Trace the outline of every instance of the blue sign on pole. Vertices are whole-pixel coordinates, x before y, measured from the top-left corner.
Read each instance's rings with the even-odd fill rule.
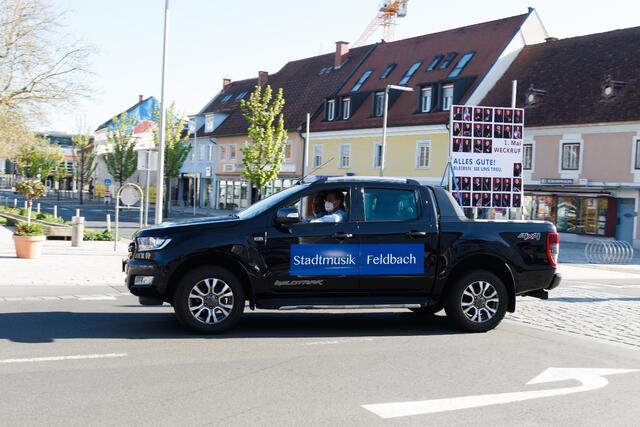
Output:
[[[330,244],[291,245],[290,274],[294,276],[315,276],[360,275],[373,275],[424,274],[424,244],[342,244],[338,245]]]
[[[104,181],[104,183],[106,186],[110,186],[112,184],[112,180],[108,178],[105,178]]]

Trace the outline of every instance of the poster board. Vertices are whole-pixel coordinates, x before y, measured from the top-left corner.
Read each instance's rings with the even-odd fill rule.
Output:
[[[466,208],[476,207],[491,208],[518,208],[522,206],[524,184],[522,179],[524,116],[524,109],[518,108],[453,105],[450,111],[449,149],[452,170],[450,188],[455,198]]]

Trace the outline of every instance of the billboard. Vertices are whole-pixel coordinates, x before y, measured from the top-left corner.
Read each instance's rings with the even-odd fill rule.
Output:
[[[507,208],[521,208],[523,198],[523,186],[522,173],[523,151],[524,109],[516,108],[453,105],[450,111],[450,138],[449,145],[452,174],[451,191],[462,207]]]

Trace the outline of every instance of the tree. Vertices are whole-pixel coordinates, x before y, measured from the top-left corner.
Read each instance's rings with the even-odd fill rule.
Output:
[[[60,196],[61,184],[67,177],[67,173],[66,162],[62,161],[56,167],[53,172],[53,179],[55,183],[56,193],[58,202],[60,200]]]
[[[16,161],[19,174],[26,178],[34,178],[40,180],[46,179],[59,163],[63,161],[64,157],[60,152],[59,147],[51,147],[46,139],[35,137],[27,141],[20,147]]]
[[[282,88],[278,90],[276,97],[272,100],[272,88],[268,84],[263,92],[261,86],[256,86],[255,90],[250,96],[248,100],[242,100],[240,106],[243,116],[249,122],[248,131],[249,141],[245,142],[241,150],[243,157],[243,177],[252,184],[252,200],[257,201],[260,197],[260,189],[278,177],[284,158],[284,151],[287,138],[282,111],[285,103]]]
[[[77,135],[72,138],[76,154],[78,161],[77,174],[80,181],[80,191],[79,196],[80,204],[83,204],[83,194],[84,184],[88,181],[95,170],[96,167],[94,147],[89,134],[83,134]]]
[[[46,193],[46,188],[42,182],[49,175],[56,165],[63,161],[63,157],[58,147],[52,148],[46,140],[35,137],[20,148],[17,158],[18,171],[24,179],[20,182],[16,183],[16,190],[24,195],[27,202],[28,214],[28,218],[27,223],[30,224],[32,205],[33,201],[45,195]]]
[[[89,76],[88,63],[92,47],[74,42],[59,30],[64,27],[64,12],[45,4],[43,0],[0,0],[0,81],[0,153],[6,148],[6,144],[12,141],[17,134],[23,134],[28,118],[36,117],[42,114],[48,106],[63,104],[70,104],[79,97],[88,95],[90,91],[86,83]]]
[[[58,31],[64,26],[65,11],[59,12],[40,0],[0,0],[0,36],[3,42],[0,46],[0,105],[15,110],[40,111],[41,107],[49,105],[53,102],[69,102],[79,95],[84,96],[88,94],[89,88],[82,83],[89,76],[88,63],[91,50],[90,46],[77,44]]]
[[[172,103],[166,111],[165,122],[164,178],[164,183],[166,190],[166,207],[167,213],[170,209],[170,202],[171,196],[170,192],[171,184],[171,180],[179,178],[181,169],[188,155],[191,148],[188,142],[188,134],[185,130],[186,119],[184,115],[177,115],[175,103]],[[159,139],[158,130],[160,127],[160,110],[158,107],[154,113],[155,125],[153,133],[156,148],[159,148]]]
[[[39,179],[29,178],[17,183],[16,184],[16,190],[22,194],[25,198],[27,202],[27,224],[30,224],[33,201],[45,195],[46,193],[46,187]]]
[[[135,140],[132,136],[136,120],[135,116],[130,116],[123,112],[121,115],[112,119],[112,128],[108,129],[107,134],[107,143],[112,150],[104,155],[104,160],[108,170],[114,180],[118,182],[120,187],[125,183],[127,179],[133,175],[137,169],[137,153],[135,150]]]

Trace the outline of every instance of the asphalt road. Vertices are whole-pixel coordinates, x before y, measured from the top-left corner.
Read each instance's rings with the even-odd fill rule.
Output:
[[[640,347],[608,343],[571,334],[531,328],[520,322],[505,321],[496,330],[485,334],[462,334],[452,330],[444,316],[422,319],[407,311],[350,312],[248,312],[233,333],[217,337],[194,336],[179,327],[170,307],[142,307],[121,288],[91,287],[0,288],[0,425],[83,425],[221,425],[373,425],[533,426],[548,425],[619,426],[636,425],[640,415],[640,371],[601,376],[593,371],[566,373],[548,368],[640,369]],[[407,415],[407,405],[372,407],[365,405],[445,399],[417,404],[419,415]],[[530,380],[545,372],[543,382],[526,385]],[[381,418],[379,411],[394,418]]]

